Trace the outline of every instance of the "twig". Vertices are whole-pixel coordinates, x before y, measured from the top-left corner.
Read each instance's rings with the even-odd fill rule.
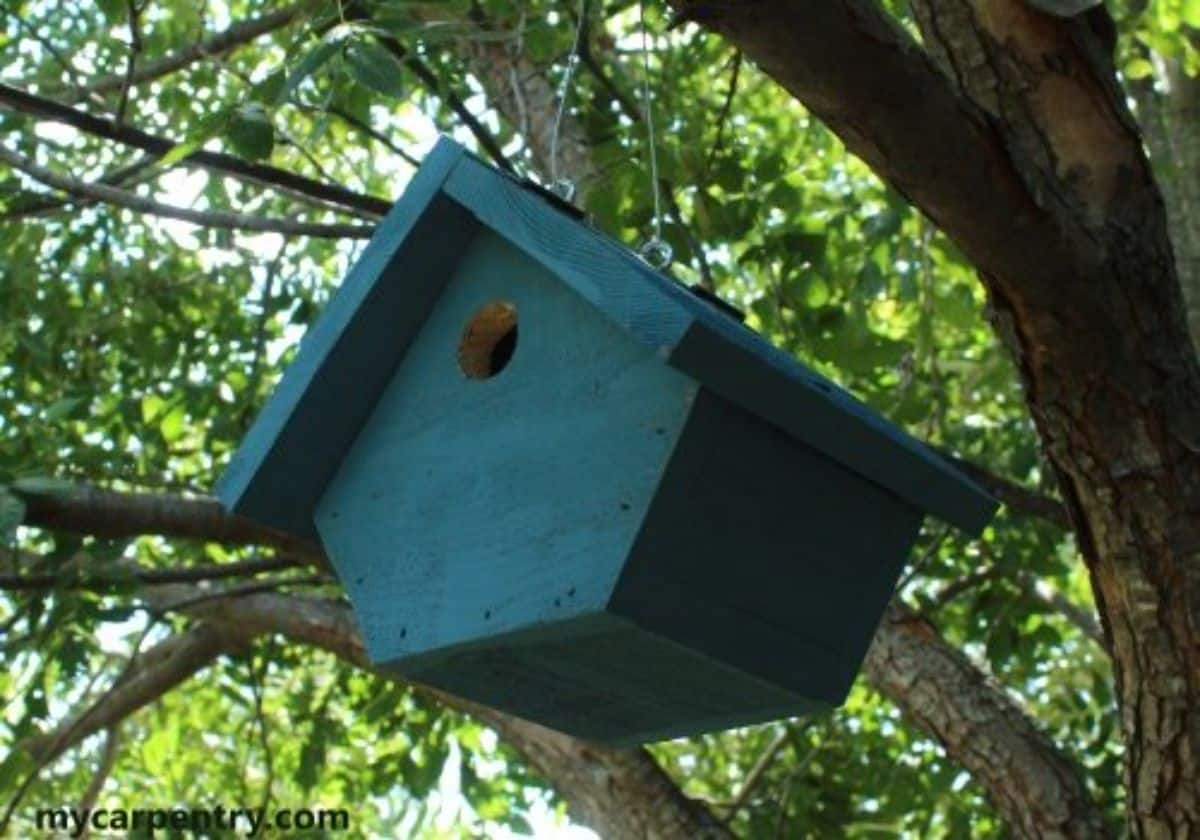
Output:
[[[370,138],[383,145],[390,151],[398,156],[410,165],[417,168],[421,162],[396,144],[384,134],[351,114],[335,106],[326,106],[324,110],[342,120]],[[303,109],[310,110],[305,106],[299,106]]]
[[[895,590],[902,593],[928,561],[935,555],[949,534],[950,528],[942,522],[937,534],[920,557],[910,564],[908,573],[897,584]]]
[[[282,586],[316,586],[334,584],[335,580],[323,575],[312,575],[295,578],[277,578],[269,581],[221,589],[215,589],[211,591],[189,596],[181,600],[151,605],[151,611],[158,614],[176,611],[184,611],[209,601],[243,597],[268,592],[276,592]]]
[[[990,565],[948,583],[934,594],[928,609],[935,610],[945,605],[962,594],[989,580],[1000,576],[1000,570],[998,566]]]
[[[789,731],[785,726],[769,744],[749,771],[743,784],[733,800],[729,804],[729,809],[725,818],[725,822],[731,822],[744,805],[748,802],[750,796],[774,761],[779,751],[789,742]]]
[[[397,57],[431,92],[445,103],[464,124],[495,163],[507,172],[514,172],[515,168],[489,130],[472,114],[463,101],[443,84],[432,69],[417,57],[408,54],[404,47],[392,37],[380,38],[380,43]]]
[[[206,497],[195,498],[159,493],[112,490],[84,484],[53,493],[38,493],[16,490],[26,507],[24,524],[54,531],[117,539],[149,534],[219,543],[227,545],[259,545],[272,546],[318,564],[325,562],[320,546],[226,511],[217,500]]]
[[[1060,615],[1084,635],[1094,641],[1101,649],[1108,651],[1109,647],[1099,624],[1091,613],[1062,594],[1046,585],[1029,574],[1021,572],[1015,576],[1015,581],[1025,596],[1049,612]]]
[[[1071,527],[1066,508],[1060,501],[1023,486],[993,473],[985,468],[957,456],[943,449],[937,449],[938,453],[1013,512],[1036,517],[1064,529]]]
[[[742,62],[742,53],[739,49],[733,56],[729,84],[724,101],[716,121],[716,134],[713,145],[710,149],[705,162],[705,173],[710,170],[712,162],[722,145],[724,128],[730,114],[734,98],[737,90]]]
[[[226,211],[198,211],[164,204],[115,187],[95,182],[90,183],[56,173],[4,148],[0,148],[0,160],[46,185],[76,196],[96,200],[142,213],[179,220],[210,228],[259,232],[271,232],[289,235],[325,238],[369,238],[375,228],[367,225],[321,224],[300,223],[285,219],[269,219]]]
[[[47,215],[73,206],[79,208],[94,205],[97,201],[72,199],[47,199],[38,195],[26,204],[0,214],[0,219],[11,220]],[[145,177],[154,175],[150,168],[156,159],[153,155],[143,155],[131,164],[109,171],[96,180],[100,183],[114,185],[137,183],[136,176],[141,175]]]
[[[262,657],[263,664],[261,672],[255,668],[253,659],[247,664],[250,671],[250,685],[254,698],[255,716],[258,726],[261,746],[266,766],[266,779],[264,787],[264,797],[260,808],[265,812],[269,806],[272,798],[274,779],[274,760],[269,740],[269,731],[263,707],[263,676],[266,671],[267,663],[267,657]]]
[[[137,62],[137,58],[142,49],[142,42],[139,23],[141,10],[135,0],[127,0],[128,23],[130,34],[130,49],[128,55],[125,76],[120,91],[120,95],[114,118],[114,124],[119,127],[123,124]]]
[[[145,674],[138,671],[140,648],[157,622],[156,618],[148,621],[135,642],[130,657],[108,691],[89,706],[85,712],[48,736],[30,739],[22,745],[36,760],[36,765],[13,794],[0,820],[0,837],[4,834],[17,807],[39,774],[71,746],[95,732],[118,723],[138,708],[168,690],[174,683],[169,681],[165,687],[159,688],[159,681],[151,678],[148,692],[137,677]],[[188,665],[197,652],[202,654],[208,649],[198,643],[206,641],[195,635],[171,638],[156,648],[163,656],[154,657],[153,663],[163,662],[168,666],[179,648],[194,655],[183,660]],[[206,658],[202,655],[202,663],[174,682],[179,681],[205,665],[219,653],[218,648]],[[208,627],[208,641],[221,638],[215,629]]]
[[[327,184],[265,164],[248,161],[223,153],[198,150],[180,160],[181,165],[195,166],[275,188],[287,193],[295,193],[330,204],[353,208],[379,216],[386,214],[391,207],[391,202],[385,199],[358,193],[336,184]],[[47,120],[67,124],[84,133],[123,144],[158,156],[165,155],[175,147],[176,143],[129,126],[115,126],[111,120],[98,117],[49,99],[25,92],[0,83],[0,106]]]
[[[104,745],[97,768],[78,806],[78,813],[91,813],[96,805],[105,783],[110,776],[118,755],[120,742],[120,724],[114,724],[107,729]],[[79,836],[81,840],[85,840],[89,835],[90,825],[85,825]]]
[[[93,81],[78,94],[67,100],[76,103],[88,95],[106,93],[129,85],[134,86],[157,79],[184,68],[204,58],[223,54],[260,36],[282,28],[294,21],[300,13],[313,3],[309,1],[289,6],[253,19],[237,23],[208,39],[194,43],[172,54],[156,60],[142,63],[134,73],[107,75]]]
[[[23,591],[63,588],[96,591],[124,586],[134,581],[144,584],[180,583],[213,580],[235,577],[249,577],[268,572],[293,568],[302,565],[302,561],[286,556],[256,559],[232,563],[199,565],[180,569],[164,570],[139,569],[125,575],[85,575],[70,579],[65,574],[13,575],[0,575],[0,590]]]

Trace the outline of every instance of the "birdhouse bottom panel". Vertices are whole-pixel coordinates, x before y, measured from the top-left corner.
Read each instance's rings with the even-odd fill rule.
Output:
[[[621,747],[793,716],[829,708],[833,703],[803,698],[637,626],[632,622],[611,614],[600,614],[555,625],[544,626],[387,666],[406,677],[575,736]]]

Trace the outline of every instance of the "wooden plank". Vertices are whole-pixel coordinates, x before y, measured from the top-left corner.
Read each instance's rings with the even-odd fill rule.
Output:
[[[320,501],[316,516],[319,532],[355,607],[373,659],[382,661],[540,623],[603,610],[689,409],[697,387],[595,311],[543,267],[485,229],[471,246]],[[463,328],[482,306],[506,300],[517,309],[518,339],[510,363],[492,379],[468,379],[457,366]]]
[[[623,246],[559,210],[507,176],[467,156],[445,182],[445,192],[465,205],[485,224],[560,277],[600,311],[693,378],[810,445],[825,452],[859,474],[970,533],[978,533],[994,514],[998,503],[937,454],[883,418],[835,384],[803,366],[728,315],[664,275],[654,271]]]
[[[616,615],[584,617],[551,627],[535,627],[406,662],[399,672],[407,677],[582,738],[624,747],[826,710],[828,705],[800,697],[647,631]]]
[[[475,218],[439,194],[441,184],[462,158],[464,149],[445,139],[435,147],[377,231],[341,287],[304,338],[298,352],[218,483],[217,495],[227,508],[276,528],[307,538],[317,537],[311,517],[317,499],[365,419],[409,341],[424,320],[443,283],[478,226]]]
[[[838,704],[848,692],[923,519],[919,510],[737,406],[704,389],[700,393],[616,591],[611,608],[646,627],[741,670],[823,703]]]

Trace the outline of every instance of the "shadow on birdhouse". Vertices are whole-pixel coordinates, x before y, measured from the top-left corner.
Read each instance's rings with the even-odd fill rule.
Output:
[[[447,139],[430,154],[302,345],[223,477],[218,493],[227,508],[278,529],[322,542],[353,604],[372,661],[406,677],[578,736],[622,745],[686,735],[827,709],[844,700],[926,513],[976,533],[993,515],[996,503],[937,455],[754,334],[719,305],[684,288],[525,185],[485,165]]]

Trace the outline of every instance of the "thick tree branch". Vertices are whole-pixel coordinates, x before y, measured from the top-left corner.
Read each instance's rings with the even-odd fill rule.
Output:
[[[392,203],[385,199],[358,193],[335,184],[327,184],[265,164],[248,161],[223,153],[198,150],[181,159],[180,164],[197,167],[278,189],[285,193],[294,193],[329,204],[352,208],[378,216],[386,215]],[[69,125],[84,133],[123,144],[156,155],[166,155],[177,143],[128,126],[115,126],[111,120],[95,116],[60,103],[19,90],[8,85],[0,84],[0,106],[44,120]]]
[[[43,766],[50,764],[72,746],[96,732],[113,727],[141,708],[151,703],[210,664],[223,653],[236,649],[246,641],[243,637],[208,624],[198,624],[184,633],[170,638],[141,655],[127,672],[103,695],[79,715],[52,732],[28,740],[22,745]]]
[[[1102,814],[1089,795],[1079,767],[1066,758],[999,686],[942,639],[932,625],[897,601],[892,602],[867,656],[864,670],[871,685],[899,706],[906,718],[939,741],[953,760],[969,771],[1007,822],[1021,835],[1029,837],[1105,837],[1110,833]]]
[[[1013,825],[1032,837],[1039,831],[1060,836],[1104,837],[1103,819],[1088,795],[1077,768],[1057,750],[1001,688],[939,638],[931,626],[899,604],[892,605],[866,660],[868,678],[909,716],[943,743],[951,757],[969,770]],[[619,836],[719,836],[712,817],[691,800],[686,800],[642,751],[618,751],[590,745],[433,691],[438,698],[481,718],[522,751],[566,795],[578,817],[604,834]],[[278,633],[295,642],[319,647],[358,667],[371,668],[348,606],[271,593],[232,599],[212,599],[188,609],[189,614],[210,623],[252,634]],[[163,587],[157,598],[179,598],[180,587]],[[650,823],[645,807],[660,814]],[[646,803],[642,790],[651,793],[651,803]]]
[[[232,563],[196,565],[178,569],[163,570],[136,568],[123,570],[122,574],[103,573],[74,576],[60,572],[52,574],[0,574],[0,590],[17,591],[35,591],[62,587],[92,591],[102,591],[126,587],[133,581],[144,584],[185,583],[239,577],[251,577],[268,572],[294,568],[302,562],[296,558],[282,556],[256,559]]]
[[[81,198],[99,201],[141,213],[183,221],[208,228],[262,232],[272,232],[287,235],[327,238],[369,238],[375,227],[367,225],[319,224],[296,222],[286,219],[271,219],[225,211],[198,211],[162,203],[123,189],[98,182],[85,182],[75,178],[57,173],[16,153],[0,147],[0,160],[47,186]]]
[[[615,750],[590,744],[423,687],[428,695],[472,715],[493,728],[528,759],[566,798],[574,816],[606,837],[723,838],[731,836],[702,805],[684,797],[645,750]],[[373,671],[349,608],[340,603],[271,593],[264,593],[236,598],[210,598],[194,603],[185,610],[189,615],[249,640],[264,634],[278,634],[294,642],[320,648],[356,667]],[[163,606],[187,600],[196,587],[167,586],[153,588],[152,601]],[[384,679],[397,680],[394,674],[377,672]]]
[[[104,538],[124,538],[142,535],[154,535],[219,543],[227,545],[255,545],[270,546],[306,559],[323,557],[321,547],[263,526],[249,519],[228,513],[214,498],[188,498],[158,493],[114,491],[82,484],[69,490],[47,493],[18,492],[26,506],[24,524],[49,530],[88,535]]]

